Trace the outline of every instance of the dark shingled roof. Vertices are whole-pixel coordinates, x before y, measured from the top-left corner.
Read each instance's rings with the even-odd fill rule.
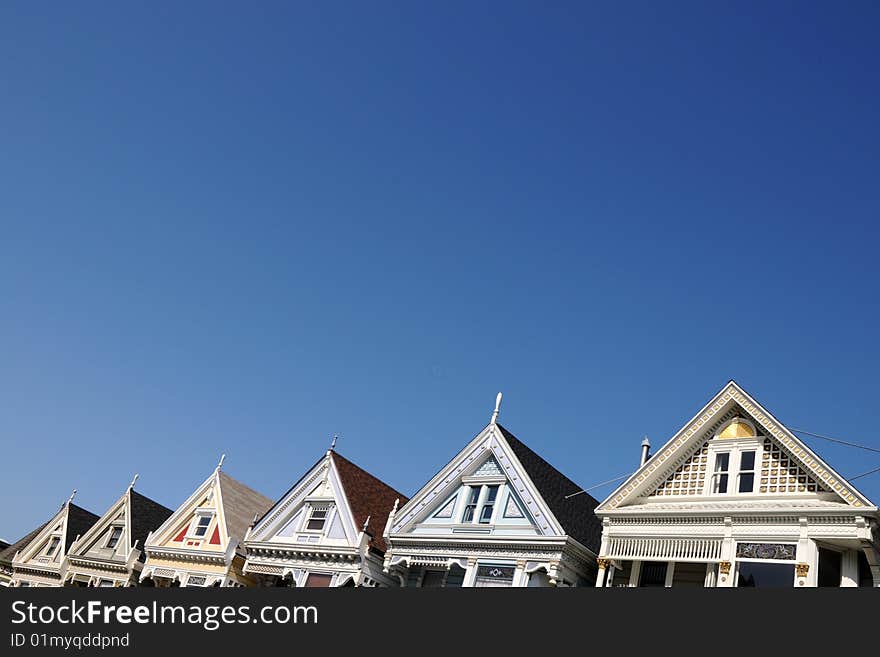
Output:
[[[44,528],[48,522],[47,521],[29,533],[0,552],[0,565],[10,566],[16,553],[32,541]]]
[[[129,493],[131,501],[131,516],[130,520],[131,532],[131,546],[137,540],[137,548],[141,550],[141,559],[143,559],[145,552],[143,548],[148,534],[159,527],[174,511],[137,492],[132,489]]]
[[[72,503],[69,503],[66,535],[65,554],[67,554],[72,543],[80,536],[86,533],[99,519],[97,515]]]
[[[564,497],[583,490],[523,443],[501,425],[497,424],[501,432],[546,503],[567,534],[597,554],[600,548],[602,528],[601,520],[593,513],[599,502],[585,491],[569,498]]]
[[[355,520],[357,530],[362,529],[369,516],[371,521],[366,532],[371,535],[370,545],[379,551],[384,552],[387,546],[382,535],[388,518],[396,499],[400,499],[400,507],[407,502],[408,498],[385,483],[335,452],[330,451]]]
[[[0,553],[11,545],[5,541],[1,540],[0,541]]]

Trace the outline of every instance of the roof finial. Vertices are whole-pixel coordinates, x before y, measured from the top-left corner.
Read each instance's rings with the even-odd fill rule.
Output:
[[[334,434],[334,436],[331,442],[330,451],[334,450],[338,439],[338,434]]]
[[[371,515],[368,515],[365,521],[363,526],[362,531],[366,532],[369,525],[369,523],[371,519]]]
[[[135,473],[133,478],[128,488],[133,489],[137,480],[138,480],[139,474]]]
[[[66,503],[67,505],[71,504],[73,500],[77,493],[77,489],[73,489],[72,493]]]
[[[498,416],[500,412],[500,407],[502,399],[502,392],[498,392],[496,399],[496,403],[495,408],[493,412],[490,424],[495,424],[497,420]]]
[[[220,459],[216,468],[216,471],[219,472],[222,467],[223,464],[225,459],[225,453],[222,453]]]

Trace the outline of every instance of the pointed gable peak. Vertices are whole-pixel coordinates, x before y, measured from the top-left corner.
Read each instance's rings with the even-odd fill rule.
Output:
[[[839,501],[854,507],[873,508],[873,504],[840,476],[802,441],[753,398],[735,380],[730,380],[716,395],[648,460],[643,464],[598,507],[599,513],[639,503],[653,494],[701,495],[705,490],[710,471],[709,454],[710,445],[734,444],[739,441],[754,441],[760,444],[763,457],[754,491],[767,495],[823,493],[832,493]]]

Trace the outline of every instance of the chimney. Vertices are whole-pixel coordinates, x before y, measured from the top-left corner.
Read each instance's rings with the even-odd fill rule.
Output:
[[[645,436],[641,444],[641,454],[640,467],[646,463],[650,457],[650,443],[647,436]]]

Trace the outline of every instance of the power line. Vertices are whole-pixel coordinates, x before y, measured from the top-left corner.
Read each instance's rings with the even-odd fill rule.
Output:
[[[879,467],[866,472],[865,472],[861,474],[850,477],[847,479],[850,481],[864,477],[875,473],[880,472],[880,467]]]
[[[880,449],[861,445],[854,443],[795,428],[789,428],[793,432],[800,433],[832,442],[873,452],[880,453]],[[629,473],[600,483],[565,496],[565,500],[582,493],[584,493],[620,480],[628,477],[633,473]],[[847,478],[849,481],[880,472],[880,466],[867,472]]]
[[[880,453],[880,449],[861,445],[822,435],[799,429],[791,428],[791,431],[804,434],[825,440],[836,443],[873,452]]]
[[[626,474],[600,483],[565,496],[565,499],[568,499],[579,494],[588,492],[589,491],[620,480],[629,477],[632,473]]]

